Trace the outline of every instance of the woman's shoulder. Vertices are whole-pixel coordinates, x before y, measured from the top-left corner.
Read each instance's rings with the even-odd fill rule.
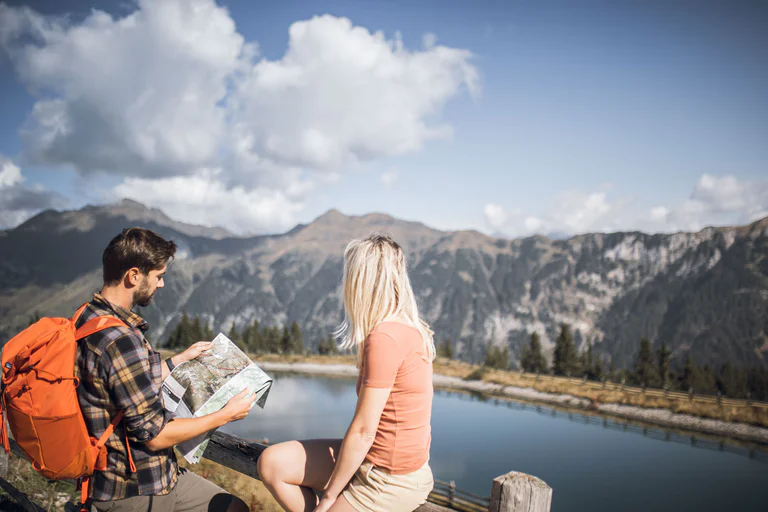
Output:
[[[371,332],[376,333],[383,334],[396,339],[398,338],[421,337],[421,333],[415,327],[400,321],[392,320],[388,320],[378,324]]]
[[[375,339],[382,342],[392,342],[404,348],[413,346],[417,347],[421,346],[422,338],[420,331],[412,326],[402,322],[396,321],[385,321],[377,325],[370,333],[370,339]]]

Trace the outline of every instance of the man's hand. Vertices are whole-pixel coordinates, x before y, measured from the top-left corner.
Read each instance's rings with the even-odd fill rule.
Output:
[[[313,512],[327,512],[334,504],[337,498],[338,497],[334,497],[325,495],[320,501],[316,507]]]
[[[194,359],[204,352],[213,348],[213,342],[198,341],[184,351],[176,355],[172,358],[174,364],[177,365]]]
[[[247,387],[235,396],[229,400],[225,407],[221,409],[221,414],[223,415],[227,422],[237,421],[246,417],[250,410],[251,406],[257,399],[255,392],[251,397],[246,397],[248,391]]]

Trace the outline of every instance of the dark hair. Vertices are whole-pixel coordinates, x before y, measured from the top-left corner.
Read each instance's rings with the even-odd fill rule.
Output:
[[[159,270],[173,258],[178,246],[172,241],[167,241],[154,232],[143,228],[135,227],[126,229],[112,239],[103,253],[102,259],[103,265],[103,279],[105,285],[113,285],[119,283],[127,271],[135,266],[145,275],[154,270]]]

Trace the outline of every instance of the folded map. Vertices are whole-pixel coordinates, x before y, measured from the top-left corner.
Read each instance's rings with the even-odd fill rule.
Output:
[[[213,339],[213,348],[203,353],[193,360],[178,364],[164,382],[162,388],[162,395],[164,406],[175,418],[185,418],[200,417],[217,411],[223,408],[231,398],[247,387],[249,396],[257,395],[255,403],[264,408],[273,380],[253,362],[224,334],[220,333]],[[198,463],[203,454],[214,431],[210,431],[176,446],[189,463]]]

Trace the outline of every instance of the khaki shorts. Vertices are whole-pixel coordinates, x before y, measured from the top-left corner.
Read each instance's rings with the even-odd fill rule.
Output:
[[[392,474],[386,470],[375,466],[366,460],[358,470],[342,494],[354,509],[360,512],[410,512],[425,502],[434,484],[433,474],[427,461],[419,470],[408,474],[400,475]]]
[[[182,469],[178,477],[177,483],[168,495],[140,496],[111,501],[90,501],[91,512],[193,512],[226,511],[232,500],[236,498],[211,482],[193,473]]]

